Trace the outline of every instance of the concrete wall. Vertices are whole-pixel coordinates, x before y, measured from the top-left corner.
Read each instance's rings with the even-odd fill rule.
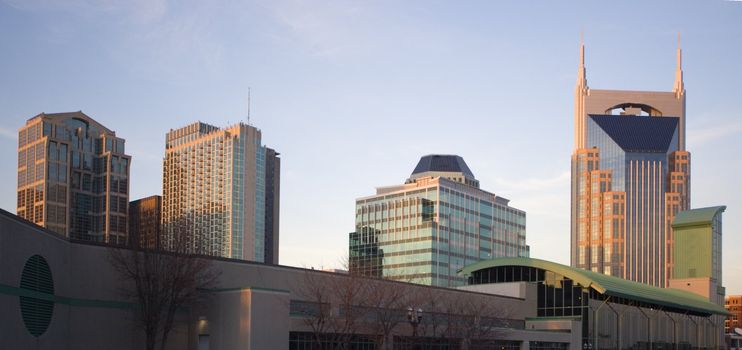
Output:
[[[144,333],[136,327],[134,304],[122,297],[120,279],[109,263],[110,247],[69,242],[33,224],[18,220],[16,216],[0,210],[0,317],[0,349],[140,349],[144,347]],[[349,275],[272,265],[221,259],[214,259],[213,264],[221,273],[210,299],[204,304],[178,313],[177,326],[170,336],[168,349],[197,349],[200,336],[207,337],[211,349],[288,349],[289,331],[308,331],[307,324],[298,316],[289,314],[290,300],[307,300],[308,281],[319,281],[328,285],[360,282]],[[20,276],[26,262],[32,255],[42,255],[49,264],[54,282],[54,313],[47,331],[37,338],[30,334],[22,320],[18,295],[28,292],[19,288]],[[535,290],[516,285],[508,287],[527,298],[518,298],[381,280],[370,280],[387,288],[404,288],[407,295],[456,300],[469,298],[495,306],[492,310],[501,310],[507,318],[522,320],[535,314]],[[513,332],[523,339],[535,337],[561,341],[563,335],[541,334],[530,330]],[[394,332],[406,335],[412,331],[405,322]]]
[[[208,322],[209,331],[201,333],[209,335],[210,349],[288,349],[288,343],[290,323],[288,313],[289,298],[287,292],[256,289],[237,289],[239,290],[225,291],[216,293],[210,302],[209,306],[199,318]]]

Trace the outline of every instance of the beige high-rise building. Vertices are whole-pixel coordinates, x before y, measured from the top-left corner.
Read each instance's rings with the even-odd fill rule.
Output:
[[[671,224],[676,213],[690,208],[690,153],[685,150],[685,109],[686,94],[683,82],[680,46],[677,50],[677,65],[673,90],[668,92],[640,91],[599,90],[589,88],[587,84],[584,56],[584,45],[581,45],[577,84],[575,91],[575,143],[572,159],[571,222],[571,265],[577,267],[657,286],[666,287],[671,274],[673,237]]]
[[[280,154],[261,144],[261,133],[259,129],[242,123],[222,129],[202,122],[197,122],[185,127],[168,132],[166,138],[166,152],[163,167],[162,235],[164,248],[172,250],[174,242],[184,242],[188,251],[195,253],[278,264],[278,218],[280,170]]]
[[[68,113],[40,114],[29,119],[19,131],[18,162],[17,213],[21,217],[70,238],[120,244],[127,244],[127,221],[130,156],[125,154],[124,139],[118,137],[113,132],[80,111]]]

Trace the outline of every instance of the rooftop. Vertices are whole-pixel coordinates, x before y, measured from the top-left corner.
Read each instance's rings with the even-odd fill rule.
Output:
[[[433,154],[431,155],[427,155],[422,157],[413,171],[412,175],[428,172],[458,172],[462,173],[467,177],[474,178],[473,174],[463,159],[463,158],[457,155],[445,155]]]
[[[727,311],[721,306],[717,305],[698,295],[682,290],[670,288],[660,288],[591,271],[576,268],[544,260],[522,257],[513,258],[498,258],[479,262],[462,268],[458,273],[469,277],[473,272],[493,267],[508,266],[515,266],[532,267],[554,272],[566,277],[585,288],[591,288],[604,295],[656,305],[662,307],[684,310],[700,314],[711,314],[728,315]]]
[[[590,118],[620,147],[627,152],[641,152],[664,153],[669,149],[677,128],[679,119],[675,117],[623,116],[611,115],[590,115]]]
[[[64,120],[75,119],[84,123],[88,126],[92,125],[101,132],[112,135],[115,135],[115,132],[109,129],[81,111],[77,111],[75,112],[45,113],[43,112],[35,116],[28,119],[27,124],[32,121],[36,118],[40,118],[48,120],[55,122],[63,122]]]
[[[711,224],[715,216],[725,211],[726,206],[712,206],[714,207],[709,207],[693,209],[680,212],[676,215],[672,224],[673,227],[690,226],[709,224]]]

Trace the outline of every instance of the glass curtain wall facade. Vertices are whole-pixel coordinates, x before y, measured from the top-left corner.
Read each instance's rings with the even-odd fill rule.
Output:
[[[457,275],[457,270],[472,263],[494,257],[517,256],[529,256],[529,248],[526,244],[526,215],[524,211],[508,206],[508,200],[478,188],[478,183],[471,175],[455,171],[439,171],[424,169],[413,175],[406,185],[377,189],[377,195],[356,200],[356,230],[350,234],[350,273],[445,287],[463,285],[467,279]]]
[[[277,196],[278,172],[272,171],[272,179],[266,180],[266,163],[270,162],[273,170],[278,161],[277,153],[273,152],[270,157],[266,157],[266,147],[261,145],[261,132],[256,128],[242,123],[223,129],[200,122],[169,132],[166,137],[166,151],[163,173],[163,202],[162,231],[166,249],[176,249],[195,253],[262,262],[276,263],[278,256],[273,254],[266,260],[266,234],[272,235],[270,242],[277,241],[277,228],[266,231],[266,216],[277,212],[278,200],[269,202],[275,207],[266,208],[266,183],[270,184],[273,195]]]
[[[155,195],[130,202],[129,207],[129,235],[130,245],[135,248],[161,249],[161,230],[162,196]]]
[[[687,160],[687,152],[677,152],[677,118],[670,117],[656,118],[636,116],[591,115],[587,125],[588,135],[586,144],[592,148],[580,150],[575,156],[574,185],[577,190],[577,267],[658,286],[665,286],[669,277],[667,270],[670,244],[669,235],[671,220],[682,206],[672,198],[685,198],[685,188],[667,180],[687,177],[687,167],[674,172],[671,166],[678,163],[675,159]]]
[[[685,150],[685,91],[683,83],[679,48],[675,87],[672,92],[593,90],[588,87],[585,73],[583,44],[575,96],[575,148],[572,156],[571,209],[571,265],[577,267],[657,286],[666,287],[672,272],[673,258],[673,237],[671,224],[676,214],[690,207],[690,153]]]
[[[127,244],[127,228],[130,156],[125,154],[125,140],[116,136],[113,132],[81,112],[68,113],[40,114],[28,120],[25,126],[19,130],[18,161],[17,214],[21,217],[70,238],[119,244]]]
[[[473,285],[499,283],[526,282],[535,285],[537,293],[537,317],[551,318],[580,319],[582,327],[582,349],[692,349],[715,348],[721,344],[718,334],[722,323],[711,321],[719,317],[712,314],[645,302],[639,292],[634,296],[617,297],[604,294],[590,286],[581,285],[576,281],[558,272],[529,266],[499,266],[475,271],[469,276],[468,284]],[[667,302],[675,302],[670,297]]]

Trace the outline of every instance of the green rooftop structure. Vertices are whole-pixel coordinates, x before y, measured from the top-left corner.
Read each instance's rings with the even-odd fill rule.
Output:
[[[523,257],[489,259],[459,269],[460,274],[468,279],[467,289],[480,292],[496,294],[505,290],[522,290],[521,295],[510,295],[534,300],[534,315],[525,326],[529,329],[549,329],[579,334],[582,340],[583,349],[671,348],[713,348],[722,344],[723,320],[720,324],[717,320],[728,313],[723,307],[696,293],[673,288],[661,288],[539,259]]]
[[[687,291],[701,296],[710,302],[723,307],[725,298],[725,288],[721,285],[722,281],[722,214],[727,206],[714,206],[683,211],[677,214],[672,223],[673,236],[671,242],[671,275],[668,283],[668,287]],[[718,324],[723,324],[725,319],[720,316],[712,316],[709,321]]]
[[[698,278],[705,277],[720,282],[722,277],[721,263],[722,215],[726,208],[724,205],[689,210],[678,213],[672,224],[674,236],[672,279]]]

